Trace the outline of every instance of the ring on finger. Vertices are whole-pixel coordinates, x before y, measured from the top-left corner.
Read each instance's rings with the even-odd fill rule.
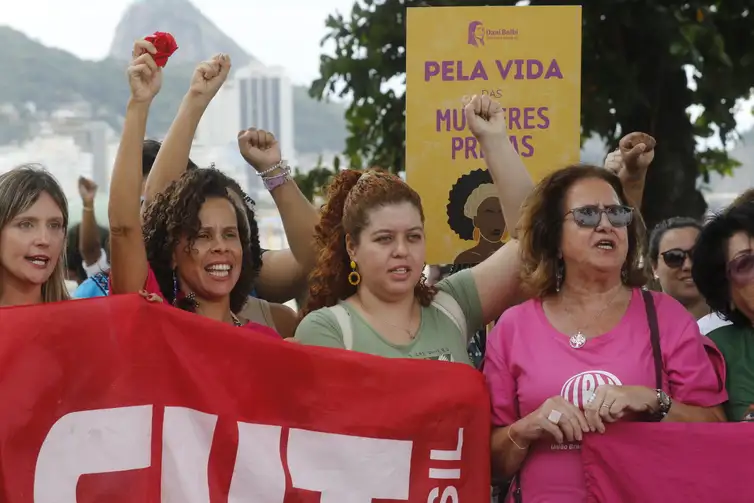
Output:
[[[558,424],[562,416],[562,414],[560,411],[556,410],[553,409],[548,416],[548,420],[554,424]]]

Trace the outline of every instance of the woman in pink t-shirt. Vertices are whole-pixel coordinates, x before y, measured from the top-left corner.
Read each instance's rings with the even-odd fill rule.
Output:
[[[678,302],[665,294],[641,292],[646,276],[641,257],[641,225],[626,198],[618,177],[603,168],[572,165],[545,178],[524,203],[520,225],[523,280],[536,297],[505,312],[488,338],[484,369],[492,397],[493,420],[492,459],[496,475],[506,478],[519,474],[513,493],[526,502],[582,503],[586,496],[579,444],[585,435],[605,433],[606,424],[621,420],[655,420],[697,422],[725,420],[719,405],[727,399],[705,350],[695,320]],[[655,367],[646,302],[655,308],[662,361]],[[644,144],[635,147],[646,156]],[[657,370],[663,386],[657,389]]]
[[[277,332],[267,326],[241,319],[237,316],[246,303],[262,264],[258,232],[251,203],[237,182],[215,169],[194,169],[186,172],[156,197],[144,212],[142,225],[140,197],[142,190],[142,158],[143,140],[150,103],[161,87],[161,68],[156,65],[151,55],[154,51],[153,45],[143,40],[136,42],[128,72],[131,95],[127,108],[122,137],[113,171],[109,204],[109,217],[111,232],[111,268],[110,275],[111,295],[145,290],[151,294],[157,294],[173,305],[226,324],[253,329],[256,334],[280,338]],[[220,55],[202,66],[205,85],[219,86],[227,74],[229,62]],[[260,152],[272,145],[267,142],[258,148]],[[166,143],[158,156],[170,151]]]

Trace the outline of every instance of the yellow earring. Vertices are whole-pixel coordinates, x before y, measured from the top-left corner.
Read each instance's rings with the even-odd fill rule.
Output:
[[[475,227],[474,226],[473,235],[473,240],[479,243],[481,235],[479,228]]]
[[[356,271],[356,265],[355,261],[351,261],[350,266],[352,270],[348,276],[348,281],[350,285],[356,286],[360,284],[361,278],[360,274]]]

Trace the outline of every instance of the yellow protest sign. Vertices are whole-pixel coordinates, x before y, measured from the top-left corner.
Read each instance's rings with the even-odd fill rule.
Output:
[[[461,101],[464,95],[487,94],[498,100],[507,112],[509,137],[535,181],[556,170],[580,159],[581,10],[579,6],[526,6],[520,7],[423,7],[408,9],[407,38],[406,173],[408,183],[421,194],[426,216],[427,260],[431,264],[479,262],[500,247],[507,237],[500,206],[476,141],[467,127]]]

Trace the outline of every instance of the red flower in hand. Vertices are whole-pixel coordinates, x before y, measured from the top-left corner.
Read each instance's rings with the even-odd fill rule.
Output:
[[[158,66],[163,67],[165,66],[169,58],[178,48],[177,44],[174,38],[170,33],[164,32],[156,32],[151,36],[145,37],[145,40],[153,44],[157,51],[153,56],[154,61]]]

